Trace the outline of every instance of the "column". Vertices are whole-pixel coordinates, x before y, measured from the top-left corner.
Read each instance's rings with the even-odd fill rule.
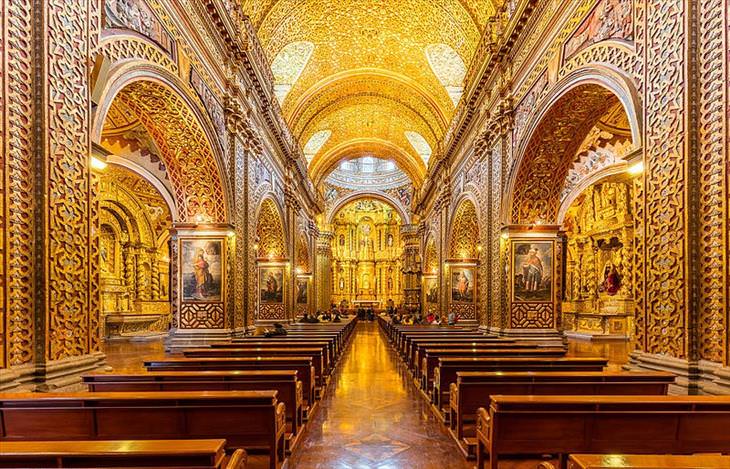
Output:
[[[325,231],[321,231],[317,240],[316,272],[318,284],[317,293],[316,309],[325,310],[330,308],[332,297],[332,277],[332,241],[335,235],[331,232]]]
[[[421,279],[420,241],[418,231],[418,225],[410,224],[401,226],[401,238],[404,243],[404,248],[402,256],[403,276],[403,303],[407,310],[415,312],[419,310],[420,305]]]

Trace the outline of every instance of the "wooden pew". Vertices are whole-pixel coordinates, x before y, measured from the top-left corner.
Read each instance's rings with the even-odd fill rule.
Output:
[[[449,387],[451,382],[456,382],[457,372],[512,371],[568,371],[589,372],[602,371],[608,363],[608,359],[595,357],[573,357],[551,358],[526,357],[486,358],[462,357],[445,357],[439,359],[439,364],[434,370],[433,387],[431,393],[432,402],[439,411],[448,411]]]
[[[277,390],[277,400],[285,404],[285,410],[287,421],[287,449],[291,451],[301,437],[303,422],[303,388],[295,370],[247,370],[243,371],[150,372],[130,373],[100,373],[85,375],[81,378],[91,392],[102,392],[197,391],[233,391],[256,390]]]
[[[0,442],[12,441],[70,440],[169,439],[179,440],[209,438],[222,438],[226,440],[227,450],[242,448],[249,450],[265,448],[269,456],[269,469],[279,469],[285,461],[285,405],[277,400],[277,391],[207,391],[203,392],[139,392],[132,394],[125,392],[69,393],[0,393]]]
[[[301,335],[293,333],[284,336],[279,336],[267,338],[260,336],[240,337],[232,339],[230,342],[216,343],[210,345],[215,348],[223,344],[230,344],[231,347],[236,347],[241,344],[258,343],[263,341],[271,343],[287,342],[294,342],[298,341],[304,343],[324,342],[327,343],[330,355],[333,356],[335,361],[341,356],[341,351],[336,337],[330,334],[318,335]]]
[[[491,337],[480,333],[475,333],[470,331],[460,332],[455,331],[446,333],[441,332],[424,334],[422,333],[403,335],[399,337],[399,341],[394,346],[401,356],[406,356],[411,345],[415,340],[428,341],[439,341],[443,339],[461,339],[465,340],[472,339],[492,339],[498,342],[510,340]]]
[[[685,454],[702,453],[730,453],[730,396],[560,396],[492,395],[489,409],[478,408],[477,435],[477,469],[483,469],[488,458],[490,468],[497,469],[500,458],[509,455],[530,455],[559,454],[561,468],[567,468],[567,455],[573,453]]]
[[[103,441],[4,441],[1,446],[0,468],[94,468],[103,467],[126,468],[139,467],[207,469],[245,469],[246,461],[246,452],[239,448],[230,458],[226,457],[225,449],[226,441],[222,439],[211,439],[203,440],[190,440],[125,440]]]
[[[534,343],[529,343],[517,342],[513,339],[498,339],[490,337],[485,337],[481,338],[468,338],[460,339],[456,338],[436,339],[423,339],[417,338],[409,341],[406,347],[405,359],[408,365],[412,370],[420,364],[423,357],[422,352],[424,348],[461,348],[475,346],[493,345],[496,347],[502,347],[506,348],[519,347],[523,348],[534,347]]]
[[[293,346],[305,347],[306,348],[313,347],[322,348],[330,368],[334,368],[338,358],[335,352],[334,341],[288,338],[286,336],[267,338],[263,338],[256,336],[233,342],[218,342],[209,344],[208,347],[216,349],[257,347],[264,348],[277,348]]]
[[[310,357],[315,370],[316,385],[322,388],[326,387],[328,370],[327,370],[324,357],[326,355],[321,348],[285,347],[274,348],[246,347],[242,346],[238,348],[199,348],[183,349],[182,352],[185,358],[214,358],[237,357]]]
[[[420,367],[416,370],[416,375],[421,381],[421,389],[428,390],[431,386],[428,384],[433,383],[433,371],[438,365],[440,358],[453,357],[497,358],[502,357],[532,357],[555,358],[563,357],[566,353],[566,349],[561,347],[509,347],[501,348],[503,347],[478,346],[480,347],[435,349],[428,348],[424,350],[423,356]]]
[[[280,338],[264,338],[267,340],[281,340],[285,339],[292,340],[319,340],[332,341],[334,345],[335,354],[339,356],[346,345],[347,341],[336,333],[330,332],[308,331],[289,331],[286,336],[280,336]],[[262,336],[254,336],[250,337],[233,338],[232,343],[247,342],[247,341],[264,339]]]
[[[211,371],[266,370],[293,370],[297,372],[297,377],[302,383],[305,415],[312,410],[307,407],[312,407],[315,402],[314,386],[315,382],[315,373],[311,358],[307,357],[242,357],[238,358],[166,358],[144,361],[144,365],[148,371],[176,371]]]
[[[479,407],[489,408],[490,395],[506,395],[511,394],[536,395],[666,395],[669,385],[674,383],[675,377],[672,373],[648,372],[529,372],[457,372],[457,381],[450,384],[449,413],[449,431],[466,457],[475,457],[476,441],[474,427],[466,428],[466,424],[474,424],[476,420],[476,412]]]
[[[613,455],[570,455],[568,462],[568,469],[730,469],[730,456],[701,454],[691,455]],[[547,469],[555,469],[552,465],[548,463],[543,467]]]

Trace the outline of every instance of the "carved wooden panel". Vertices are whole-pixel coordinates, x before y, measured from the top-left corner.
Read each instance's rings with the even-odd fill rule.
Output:
[[[478,257],[477,246],[479,242],[479,235],[480,231],[476,208],[472,200],[464,199],[457,208],[452,218],[451,227],[451,236],[449,244],[449,257],[454,259],[459,258],[474,259]]]
[[[256,232],[258,240],[258,251],[260,257],[281,258],[286,257],[287,253],[285,242],[283,223],[279,212],[273,200],[267,197],[262,203],[259,213],[257,223]]]
[[[225,327],[225,319],[223,303],[182,303],[180,311],[180,323],[179,327],[182,329],[219,329]]]
[[[550,303],[515,303],[511,304],[510,325],[511,328],[520,329],[541,329],[545,328],[550,329],[556,327],[554,305]]]
[[[285,305],[280,303],[278,304],[265,304],[261,303],[259,307],[257,318],[259,320],[286,320],[286,312]]]

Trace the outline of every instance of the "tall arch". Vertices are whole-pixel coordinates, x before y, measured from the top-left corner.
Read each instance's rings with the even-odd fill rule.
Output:
[[[637,94],[631,80],[615,71],[604,67],[593,66],[589,68],[578,69],[559,82],[545,99],[545,103],[530,121],[524,138],[518,145],[514,164],[511,169],[507,187],[508,201],[504,205],[503,219],[506,224],[531,224],[536,223],[553,224],[557,222],[561,200],[561,193],[565,187],[565,181],[578,153],[592,129],[613,109],[622,109],[633,150],[641,147],[641,131],[642,125]]]
[[[402,222],[405,224],[410,224],[411,220],[407,210],[396,199],[385,193],[367,191],[367,190],[353,191],[339,200],[332,206],[327,216],[327,224],[332,223],[336,214],[345,206],[351,202],[363,198],[369,198],[381,201],[393,207],[401,218]]]
[[[170,72],[158,66],[134,61],[130,63],[124,62],[113,69],[103,87],[92,130],[92,141],[100,144],[106,118],[112,106],[119,105],[134,118],[139,120],[158,148],[173,189],[179,221],[201,223],[224,223],[228,218],[228,205],[224,174],[223,151],[214,127],[185,86]]]
[[[479,255],[478,247],[479,245],[479,231],[480,233],[476,204],[469,198],[463,198],[458,204],[451,220],[451,226],[449,234],[449,247],[448,256],[452,259],[477,259]]]
[[[257,216],[256,229],[259,258],[281,259],[286,258],[288,253],[282,214],[278,206],[271,197],[267,197],[262,200]]]
[[[429,233],[424,246],[423,267],[423,272],[426,274],[436,274],[439,269],[439,261],[438,254],[433,233]]]

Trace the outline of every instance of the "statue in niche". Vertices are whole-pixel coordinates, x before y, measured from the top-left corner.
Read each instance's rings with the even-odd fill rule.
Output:
[[[393,245],[393,235],[389,233],[387,236],[387,245],[388,247],[392,247]]]
[[[345,285],[344,278],[340,277],[339,282],[339,288],[342,292],[344,289]]]
[[[342,247],[346,246],[345,245],[345,238],[343,234],[340,234],[339,237],[339,245]]]
[[[613,263],[608,263],[604,268],[604,279],[601,288],[602,291],[611,296],[613,296],[617,294],[621,286],[621,279],[615,266]]]
[[[393,284],[392,277],[388,277],[387,283],[387,287],[388,291],[391,291],[393,286]]]

